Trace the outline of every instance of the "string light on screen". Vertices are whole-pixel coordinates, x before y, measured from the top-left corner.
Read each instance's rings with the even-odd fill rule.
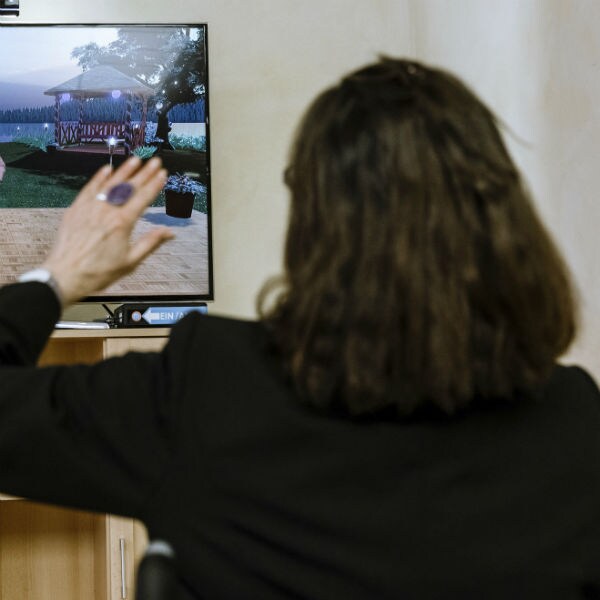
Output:
[[[107,143],[109,151],[109,164],[112,168],[113,160],[113,155],[115,147],[117,143],[117,139],[116,138],[112,136],[107,139]]]

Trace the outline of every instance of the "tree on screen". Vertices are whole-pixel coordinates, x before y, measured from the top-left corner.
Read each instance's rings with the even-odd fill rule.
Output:
[[[105,46],[92,43],[74,48],[71,55],[84,71],[99,65],[110,65],[129,75],[138,79],[157,91],[152,101],[157,113],[157,126],[156,137],[162,139],[161,148],[174,149],[169,142],[169,124],[168,113],[174,106],[194,102],[205,95],[206,66],[204,30],[200,28],[123,27],[118,29],[118,39]]]

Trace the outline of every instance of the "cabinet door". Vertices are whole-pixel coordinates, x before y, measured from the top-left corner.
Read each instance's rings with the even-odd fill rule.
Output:
[[[0,501],[0,600],[79,600],[83,599],[106,600],[106,567],[104,549],[105,516],[80,511],[68,510],[22,500]]]
[[[38,365],[42,366],[81,363],[91,364],[99,361],[103,358],[102,347],[102,340],[92,339],[75,339],[63,338],[61,339],[50,339],[39,359]]]
[[[107,517],[108,521],[107,532],[107,560],[110,565],[108,586],[110,590],[110,600],[133,600],[135,596],[135,588],[136,570],[148,543],[148,539],[145,527],[139,521],[112,516]],[[108,357],[124,354],[129,351],[159,351],[165,344],[167,339],[163,337],[148,337],[144,338],[109,338],[104,341],[104,356]]]
[[[133,520],[109,515],[107,519],[107,562],[109,566],[108,575],[109,600],[133,600],[135,596],[134,586],[135,582],[135,533]]]
[[[130,351],[140,351],[144,352],[159,351],[163,348],[166,343],[168,338],[162,337],[146,337],[142,338],[107,338],[104,342],[104,357],[110,357],[124,354]]]

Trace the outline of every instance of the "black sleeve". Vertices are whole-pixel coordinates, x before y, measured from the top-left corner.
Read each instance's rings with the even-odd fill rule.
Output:
[[[48,285],[38,282],[29,282],[10,285],[0,288],[0,365],[31,365],[35,364],[48,339],[60,315],[60,305],[54,292]]]
[[[38,368],[30,366],[46,341],[42,322],[32,323],[25,320],[10,294],[0,295],[0,491],[52,503],[143,518],[145,504],[161,479],[175,446],[179,407],[173,399],[179,397],[176,370],[182,368],[176,357],[185,354],[187,339],[184,326],[162,353],[132,353],[90,366],[84,365]],[[42,301],[44,292],[36,288],[20,292],[28,302]],[[9,307],[15,309],[14,321],[6,312]]]

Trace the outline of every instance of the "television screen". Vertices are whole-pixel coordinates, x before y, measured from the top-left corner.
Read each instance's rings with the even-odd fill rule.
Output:
[[[61,217],[84,183],[103,163],[117,166],[133,153],[144,159],[159,155],[170,175],[165,189],[148,209],[134,230],[134,238],[156,224],[168,224],[177,234],[135,272],[87,301],[212,299],[211,212],[209,155],[207,25],[26,25],[4,24],[0,25],[0,163],[0,284],[14,281],[18,275],[40,264],[49,249]]]

